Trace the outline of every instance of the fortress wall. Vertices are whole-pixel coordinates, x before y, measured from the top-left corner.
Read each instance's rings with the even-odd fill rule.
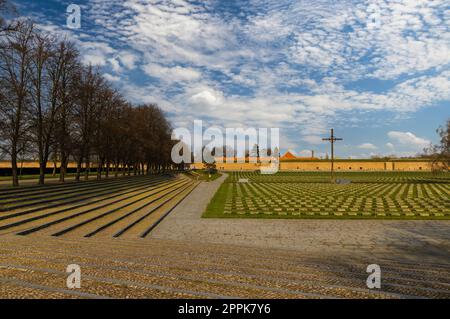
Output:
[[[374,161],[338,161],[334,163],[335,171],[339,172],[340,171],[427,171],[431,170],[430,163],[425,161]],[[329,171],[331,168],[331,162],[327,161],[301,161],[297,162],[280,162],[280,171]],[[217,170],[232,171],[254,171],[259,169],[260,164],[254,163],[216,163]],[[196,169],[200,169],[204,167],[202,163],[196,163],[191,165],[191,168]]]
[[[310,161],[312,162],[280,162],[280,170],[289,170],[308,171],[327,171],[331,169],[331,164],[332,163],[328,162]]]
[[[338,161],[333,164],[336,171],[422,171],[420,170],[427,171],[431,170],[431,166],[429,162],[425,161],[378,161]],[[331,170],[331,163],[329,162],[313,161],[315,162],[280,162],[280,169],[283,170],[315,171]]]
[[[20,167],[25,168],[39,168],[39,163],[30,161],[25,162],[21,163],[20,160],[17,164],[19,169]],[[11,165],[10,161],[0,161],[0,169],[3,168],[10,169]],[[76,168],[77,166],[76,162],[69,162],[68,164],[68,168]],[[50,161],[48,162],[47,163],[47,168],[53,168],[54,166],[54,162]],[[97,165],[97,163],[91,163],[91,168],[95,168]],[[56,162],[57,169],[61,166],[61,162]],[[82,168],[84,168],[86,164],[82,163]]]
[[[257,170],[259,170],[260,165],[257,163],[217,163],[216,165],[217,169],[222,170],[244,170],[244,171],[248,170],[252,171]]]
[[[260,166],[264,166],[257,163],[216,163],[216,167],[218,170],[231,171],[252,171],[259,170]],[[202,163],[193,163],[195,164],[191,164],[191,169],[200,169],[204,168],[204,164]]]
[[[420,162],[393,162],[394,166],[394,170],[401,171],[420,171],[422,170],[427,171],[431,170],[431,163],[429,162],[423,161]]]
[[[344,162],[340,161],[334,163],[334,169],[337,171],[373,171],[386,170],[388,165],[385,165],[385,162],[358,162],[354,161]],[[280,162],[280,170],[288,170],[311,171],[327,171],[331,169],[331,162],[326,162],[315,161],[311,162]]]
[[[336,171],[421,171],[427,171],[431,170],[430,162],[424,161],[340,161],[336,161],[334,165]],[[327,161],[313,161],[283,162],[280,162],[280,170],[285,171],[329,171],[331,168],[331,162]],[[261,165],[267,165],[269,164],[247,163],[216,163],[217,170],[232,171],[253,171],[258,170]],[[23,168],[38,168],[39,166],[37,162],[23,162]],[[11,166],[9,161],[0,161],[0,169],[10,169]],[[192,169],[200,169],[204,168],[203,163],[195,163],[190,165]],[[70,162],[67,168],[76,168],[76,162]],[[54,166],[54,162],[48,162],[47,168],[52,169]],[[96,164],[92,163],[90,168],[95,169]],[[58,162],[56,167],[60,168],[60,163]],[[22,164],[18,163],[19,169]]]

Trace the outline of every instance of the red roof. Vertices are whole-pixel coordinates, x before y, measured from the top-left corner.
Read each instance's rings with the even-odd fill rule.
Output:
[[[298,158],[291,153],[292,152],[288,152],[284,154],[281,158],[282,159],[294,159]]]

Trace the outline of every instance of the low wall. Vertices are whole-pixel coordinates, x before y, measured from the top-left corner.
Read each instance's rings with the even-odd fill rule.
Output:
[[[427,161],[407,161],[403,160],[399,161],[356,161],[358,160],[345,161],[339,160],[334,163],[334,167],[335,171],[431,171],[431,164]],[[297,161],[280,162],[280,171],[329,171],[331,168],[331,161],[322,160],[322,161]],[[261,164],[255,163],[216,163],[216,167],[218,170],[229,171],[252,171],[259,170]],[[195,163],[191,165],[191,169],[200,169],[205,166],[201,163]]]
[[[335,160],[334,167],[336,171],[427,171],[431,170],[431,164],[427,161],[413,160],[409,161],[405,160],[392,161],[356,160]],[[329,171],[331,168],[331,162],[328,160],[319,160],[315,161],[280,161],[280,171]],[[268,165],[269,164],[249,163],[225,163],[216,163],[217,170],[227,171],[252,171],[259,170],[260,166]],[[30,169],[35,169],[39,167],[38,162],[25,162],[17,164],[19,168]],[[0,170],[10,171],[11,166],[9,161],[0,161]],[[195,163],[190,165],[192,169],[201,169],[205,167],[202,163]],[[68,169],[76,169],[76,163],[71,161],[68,165]],[[54,162],[48,162],[47,169],[52,170],[54,166]],[[91,169],[95,169],[97,164],[91,163]],[[57,163],[58,169],[61,163]]]
[[[20,160],[17,164],[18,168],[39,168],[39,163],[36,161],[28,161],[20,162]],[[9,161],[0,161],[0,168],[11,168],[11,162]],[[74,162],[69,162],[68,164],[68,168],[76,168],[77,164]],[[48,161],[47,164],[47,168],[53,168],[55,164],[53,161]],[[61,164],[60,162],[56,162],[56,167],[59,168]],[[92,166],[96,166],[96,162],[90,165]],[[82,166],[84,169],[85,165],[83,162]]]
[[[39,166],[38,162],[28,161],[26,162],[18,162],[18,168],[19,174],[24,175],[35,175],[39,174]],[[11,176],[12,174],[11,163],[8,161],[0,161],[0,176]],[[50,174],[54,172],[55,162],[47,162],[47,166],[45,172],[46,174]],[[75,173],[77,165],[75,162],[69,162],[66,173]],[[56,166],[55,174],[59,174],[60,168],[60,163],[57,161]],[[96,170],[97,164],[92,162],[91,167],[92,171]],[[85,164],[83,164],[81,169],[85,169]]]
[[[338,161],[334,163],[334,169],[337,171],[412,171],[431,170],[430,162],[424,161],[378,161]],[[310,162],[280,162],[280,170],[316,171],[329,171],[331,168],[331,161],[312,161]]]

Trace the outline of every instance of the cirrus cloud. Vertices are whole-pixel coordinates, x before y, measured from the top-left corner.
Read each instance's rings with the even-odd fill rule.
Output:
[[[386,143],[385,135],[388,131],[392,146],[386,145],[389,150],[412,147],[421,148],[430,141],[408,132],[400,132],[394,127],[402,118],[415,116],[415,112],[443,104],[450,106],[450,31],[447,1],[365,0],[295,0],[204,1],[170,0],[92,0],[83,5],[83,24],[90,22],[89,27],[75,31],[62,30],[77,42],[85,62],[101,67],[105,77],[117,84],[130,100],[137,102],[158,102],[175,124],[202,118],[215,125],[280,127],[291,148],[302,149],[306,144],[323,145],[321,138],[332,127],[374,127],[378,125],[385,129],[377,136],[363,137],[375,144],[357,144],[352,147],[370,150]],[[55,19],[42,14],[41,25],[53,32],[62,32]],[[368,26],[371,11],[367,9],[371,3],[381,13],[375,29]],[[125,86],[120,80],[127,80]]]

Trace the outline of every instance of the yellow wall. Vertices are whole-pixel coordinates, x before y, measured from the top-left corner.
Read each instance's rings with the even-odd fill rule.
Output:
[[[19,162],[17,164],[18,168],[22,167],[25,168],[39,168],[39,162],[34,162],[28,161],[23,163]],[[11,162],[9,161],[0,161],[0,168],[11,168]],[[77,166],[78,165],[74,162],[69,162],[68,164],[68,168],[76,168]],[[54,162],[47,162],[47,168],[53,168],[54,166]],[[96,167],[97,163],[93,163],[92,162],[91,167]],[[60,166],[60,162],[56,162],[57,168],[61,167]],[[84,169],[85,165],[83,162],[82,166]]]
[[[419,170],[427,171],[431,170],[430,163],[425,161],[359,161],[336,161],[334,167],[336,171],[393,171],[421,171]],[[328,171],[331,167],[331,163],[328,161],[319,161],[280,162],[280,170],[285,171]],[[268,166],[268,164],[249,163],[216,163],[217,170],[234,171],[252,171],[259,170],[259,167],[264,165]],[[23,168],[37,168],[39,167],[37,162],[23,162]],[[0,168],[10,168],[11,166],[9,161],[0,161]],[[203,168],[203,163],[190,164],[192,169],[199,169]],[[70,162],[68,166],[70,168],[75,168],[77,163]],[[48,162],[47,167],[52,169],[54,166],[53,162]],[[19,162],[17,167],[21,167],[22,164]],[[57,167],[59,167],[61,163],[57,163]],[[92,167],[97,166],[93,162]]]
[[[342,161],[334,162],[334,169],[337,171],[390,171],[394,170],[399,171],[409,171],[432,170],[429,162],[425,162],[410,161],[406,162],[402,161],[397,162],[393,161],[386,162],[382,161],[378,162],[373,161],[367,162],[369,161],[350,161],[346,162]],[[280,162],[280,169],[283,170],[315,171],[331,170],[331,162],[325,162],[315,161],[313,162]]]
[[[396,162],[395,161],[393,170],[407,171],[424,170],[431,170],[431,166],[430,162]]]
[[[431,170],[430,163],[425,161],[378,161],[339,161],[334,163],[334,167],[336,171],[418,171],[427,171]],[[329,171],[331,168],[331,161],[317,161],[287,162],[280,162],[280,171]],[[258,170],[261,164],[253,163],[216,163],[217,170],[232,171],[251,171]],[[191,165],[191,168],[196,169],[204,168],[202,163],[196,163]]]

